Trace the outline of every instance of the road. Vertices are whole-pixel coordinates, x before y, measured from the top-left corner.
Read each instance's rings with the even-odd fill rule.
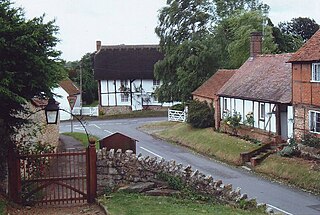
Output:
[[[88,133],[96,136],[102,138],[116,132],[120,132],[139,141],[137,144],[137,153],[142,153],[143,155],[161,158],[168,160],[173,160],[184,165],[191,165],[194,170],[197,169],[207,175],[212,175],[214,179],[221,179],[226,184],[231,183],[234,189],[240,187],[242,193],[247,193],[250,198],[256,198],[258,202],[262,202],[267,204],[271,207],[285,214],[293,214],[320,215],[320,197],[274,182],[261,178],[250,171],[246,169],[233,167],[222,163],[191,152],[191,151],[182,147],[170,144],[166,142],[155,138],[136,129],[146,123],[166,120],[166,118],[143,118],[141,119],[131,119],[86,121],[86,126]],[[70,122],[61,122],[60,127],[60,132],[69,132],[71,128]],[[83,127],[78,123],[73,122],[73,128],[75,132],[84,132]]]

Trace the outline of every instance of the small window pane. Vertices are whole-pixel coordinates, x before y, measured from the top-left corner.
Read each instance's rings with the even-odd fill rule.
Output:
[[[265,104],[264,103],[260,103],[260,119],[264,119],[265,117]]]

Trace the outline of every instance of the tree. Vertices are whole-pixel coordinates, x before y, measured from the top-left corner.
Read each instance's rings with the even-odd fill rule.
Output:
[[[294,35],[281,32],[281,31],[278,26],[274,26],[270,19],[268,19],[268,26],[271,26],[272,30],[272,34],[274,38],[274,41],[277,46],[277,53],[291,53],[297,51],[303,44],[304,43],[302,38],[300,35],[296,36]]]
[[[283,22],[279,24],[279,29],[280,27],[281,32],[287,34],[292,35],[295,37],[301,36],[304,42],[310,38],[319,28],[319,26],[315,21],[315,20],[308,18],[304,18],[300,17],[298,18],[294,18],[289,22]]]
[[[93,70],[93,55],[90,53],[86,53],[81,59],[79,63],[79,61],[67,62],[66,65],[69,71],[69,78],[75,82],[76,83],[80,85],[80,65],[81,63],[82,87],[83,92],[82,94],[83,100],[86,104],[90,104],[94,101],[98,99],[98,88],[97,83],[94,79]]]
[[[2,0],[0,3],[0,93],[0,110],[0,129],[2,140],[0,147],[1,159],[5,158],[6,148],[12,141],[11,137],[14,135],[15,129],[27,122],[25,119],[19,117],[16,113],[26,112],[24,104],[35,96],[50,95],[50,92],[65,75],[65,71],[59,58],[60,52],[54,49],[59,39],[55,36],[58,31],[58,27],[54,25],[54,21],[44,22],[44,16],[26,21],[22,8],[13,8],[10,0]],[[3,159],[0,163],[4,163]]]

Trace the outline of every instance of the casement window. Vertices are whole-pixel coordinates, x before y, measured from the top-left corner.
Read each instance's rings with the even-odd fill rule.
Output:
[[[311,81],[313,81],[320,82],[320,63],[313,63],[312,66],[312,74]]]
[[[260,120],[264,120],[265,118],[265,103],[259,103],[259,118]]]
[[[316,111],[309,111],[309,127],[310,131],[316,133],[320,133],[320,112]]]
[[[155,80],[154,78],[153,82],[153,86],[160,86],[160,80]]]
[[[127,87],[128,85],[128,80],[121,80],[121,84],[120,82],[121,86]]]
[[[121,95],[121,102],[128,102],[129,101],[128,97],[129,99],[129,95],[124,93],[121,93],[120,97]]]
[[[223,101],[223,110],[226,111],[228,110],[227,103],[227,98],[224,98]]]

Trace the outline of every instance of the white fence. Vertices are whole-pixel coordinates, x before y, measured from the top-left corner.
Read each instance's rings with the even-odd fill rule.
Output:
[[[74,107],[72,111],[73,114],[75,115],[79,115],[94,116],[99,116],[99,112],[98,107],[84,107],[80,108],[78,107]]]
[[[175,121],[182,122],[186,122],[187,118],[187,111],[185,110],[186,111],[182,111],[172,110],[168,109],[168,121]]]

